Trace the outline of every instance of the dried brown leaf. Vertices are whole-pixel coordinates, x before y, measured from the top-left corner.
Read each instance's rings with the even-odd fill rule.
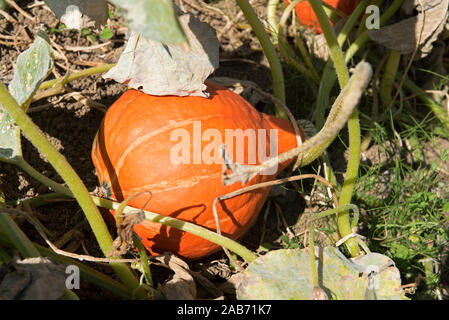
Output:
[[[411,3],[407,3],[404,9],[407,12],[412,12],[411,8],[416,8],[418,13],[414,16],[403,20],[397,23],[383,27],[378,30],[371,30],[367,31],[367,35],[374,41],[390,49],[395,50],[404,55],[411,54],[414,50],[419,49],[418,57],[422,58],[429,54],[432,48],[433,42],[437,40],[438,36],[442,31],[448,16],[448,8],[449,0],[443,0],[439,1],[431,0],[416,0]]]
[[[243,272],[240,272],[233,274],[228,280],[220,285],[219,288],[225,293],[234,295],[235,294],[237,289],[243,280],[245,276]]]
[[[133,240],[133,233],[134,235],[133,227],[135,224],[139,224],[145,219],[145,215],[142,211],[138,211],[137,213],[125,215],[120,224],[118,224],[117,229],[118,237],[113,241],[113,245],[108,257],[119,256],[125,254],[134,247]]]
[[[182,260],[172,255],[166,255],[163,259],[165,264],[167,264],[174,273],[173,277],[164,284],[162,288],[162,292],[167,300],[194,300],[196,296],[196,285],[194,280],[190,272],[188,265]]]
[[[65,283],[66,278],[65,267],[52,262],[49,258],[36,257],[3,264],[0,269],[0,300],[54,300],[60,298],[63,294],[66,288]]]

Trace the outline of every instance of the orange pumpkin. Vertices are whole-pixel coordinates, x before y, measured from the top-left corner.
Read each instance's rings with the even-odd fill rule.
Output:
[[[295,6],[295,10],[299,21],[302,25],[306,26],[310,29],[314,29],[317,34],[323,33],[317,18],[315,14],[308,1],[304,1]],[[339,10],[343,13],[348,16],[352,13],[358,4],[362,0],[322,0],[322,1]],[[287,5],[291,2],[288,0],[283,0]],[[332,21],[330,25],[333,25]]]
[[[132,200],[129,205],[141,209],[150,198],[144,209],[194,223],[215,231],[216,225],[212,209],[214,198],[242,188],[241,182],[226,186],[222,183],[222,163],[194,163],[199,149],[193,143],[199,122],[202,134],[219,132],[225,137],[225,130],[245,129],[265,129],[268,137],[271,129],[276,129],[278,134],[277,144],[279,154],[297,146],[296,138],[293,127],[289,121],[264,114],[259,112],[240,96],[225,88],[213,83],[208,83],[209,98],[198,97],[154,96],[135,90],[126,91],[108,110],[95,139],[92,152],[92,159],[97,171],[99,182],[109,193],[109,197],[117,201],[121,201],[139,192],[150,190],[151,194],[142,194]],[[189,259],[201,258],[220,249],[217,245],[197,236],[146,220],[133,228],[146,248],[152,253],[172,252]],[[269,192],[269,188],[263,188],[217,203],[217,210],[223,235],[236,239],[245,233],[254,222]],[[173,151],[180,142],[173,138],[174,129],[192,138],[188,147],[183,151],[190,152],[190,163],[173,163]],[[248,164],[256,149],[247,139],[244,150],[244,163]],[[271,180],[276,174],[270,175],[258,175],[249,181],[246,186]],[[239,151],[235,140],[232,157],[235,162]],[[206,149],[207,141],[203,140],[201,151],[207,155]],[[278,172],[290,164],[286,162],[279,165]],[[269,150],[270,138],[265,148]],[[260,163],[256,156],[256,164]]]

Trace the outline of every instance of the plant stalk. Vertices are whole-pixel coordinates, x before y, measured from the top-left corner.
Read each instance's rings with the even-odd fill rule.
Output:
[[[339,206],[344,206],[350,204],[354,187],[358,174],[360,159],[360,145],[361,141],[360,128],[357,109],[355,108],[348,121],[349,143],[349,158],[344,182],[340,193]],[[331,56],[333,61],[341,90],[345,87],[349,80],[349,74],[344,57],[333,28],[331,26],[323,9],[318,0],[308,0],[312,7],[317,17],[326,39],[327,43],[330,48]],[[337,219],[338,228],[340,236],[344,237],[352,232],[349,217],[349,211],[347,210],[338,214]],[[353,257],[357,256],[361,252],[357,242],[353,237],[344,243]]]
[[[254,261],[257,257],[255,254],[242,245],[235,241],[220,235],[215,232],[189,222],[183,221],[178,219],[147,211],[144,210],[145,219],[178,229],[201,237],[226,248],[234,252],[249,262]],[[92,196],[93,201],[99,206],[113,210],[117,210],[121,204],[107,199]],[[132,207],[126,206],[123,210],[124,215],[125,214],[135,213],[138,209]]]
[[[74,80],[100,73],[106,72],[116,65],[117,64],[104,64],[106,65],[102,65],[84,69],[85,70],[78,71],[67,76],[62,78],[54,79],[45,81],[39,86],[38,90],[42,90],[51,88],[52,87],[57,84],[61,84],[62,86]]]
[[[39,252],[28,238],[18,226],[8,213],[2,212],[2,208],[0,206],[0,223],[1,229],[6,235],[8,239],[20,253],[23,258],[37,257],[41,256]]]
[[[236,253],[249,262],[254,260],[258,257],[245,247],[232,240],[200,226],[188,222],[165,216],[160,214],[144,211],[146,219],[187,232],[194,234],[224,247]],[[138,209],[128,206],[122,206],[122,204],[110,200],[89,195],[94,203],[98,206],[109,209],[116,210],[122,210],[123,214],[132,213]],[[55,190],[57,187],[59,193],[55,193],[41,196],[42,200],[37,199],[24,200],[29,202],[34,201],[38,205],[44,204],[46,199],[53,199],[63,197],[74,197],[74,195],[70,193],[70,190],[57,182],[52,181],[51,185]],[[31,168],[30,175],[31,175],[40,182],[47,185],[49,179],[41,174],[36,174],[36,170],[31,167],[24,166],[24,170],[28,170]]]
[[[344,183],[340,193],[340,198],[339,205],[343,206],[350,203],[356,179],[358,174],[361,141],[360,134],[360,125],[358,119],[358,112],[356,109],[348,122],[348,126],[350,145],[350,155]],[[335,76],[330,66],[332,62],[328,62],[320,84],[318,99],[318,107],[328,105],[329,93],[334,84]],[[350,61],[356,52],[362,48],[369,38],[364,31],[348,49],[345,54],[344,59],[345,64]],[[343,237],[352,232],[349,222],[349,210],[339,214],[338,221],[340,236]],[[401,0],[395,0],[380,18],[380,25],[384,25],[399,8],[403,1]],[[358,244],[354,238],[350,238],[345,243],[352,256],[356,256],[360,251]],[[329,24],[329,21],[323,19],[323,14],[318,17],[320,24]],[[342,34],[336,42],[341,45],[345,39],[346,35]],[[333,32],[330,32],[322,26],[323,32],[329,32],[327,37],[332,38]],[[316,2],[315,5],[319,11],[319,5],[317,0],[309,0],[309,2]],[[324,122],[324,118],[322,119],[317,117],[317,122]],[[339,80],[340,88],[342,88],[342,82]],[[332,54],[332,60],[335,57]],[[339,55],[335,55],[339,59]],[[359,7],[363,6],[360,3]]]
[[[391,50],[390,53],[381,82],[379,95],[380,93],[381,102],[385,113],[389,107],[392,103],[393,98],[391,93],[392,93],[394,82],[398,69],[401,56],[396,50]],[[377,119],[372,119],[375,121]]]
[[[267,20],[270,31],[273,38],[273,43],[277,45],[278,39],[278,24],[276,19],[276,15],[277,7],[279,3],[279,0],[269,0],[267,6]]]
[[[253,8],[247,0],[236,0],[240,8],[251,26],[259,41],[270,65],[271,72],[272,76],[274,96],[285,103],[285,86],[283,72],[281,64],[275,48]],[[287,119],[287,115],[281,106],[275,105],[275,111],[277,116]]]
[[[2,105],[8,112],[29,140],[39,151],[45,155],[47,159],[67,184],[76,199],[83,210],[89,222],[103,253],[107,255],[112,247],[112,239],[106,226],[98,209],[92,200],[84,184],[65,158],[60,154],[46,138],[42,132],[21,108],[10,94],[4,85],[0,82],[0,100]],[[111,265],[121,279],[128,288],[132,290],[138,286],[138,282],[131,270],[124,264],[113,263]]]
[[[332,58],[340,85],[341,89],[345,86],[349,80],[349,74],[341,48],[339,44],[334,30],[331,25],[325,12],[319,0],[308,0],[319,22],[327,43],[330,49],[330,53]]]

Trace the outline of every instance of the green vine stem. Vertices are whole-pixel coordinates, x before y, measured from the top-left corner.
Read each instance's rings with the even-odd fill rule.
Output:
[[[109,70],[117,64],[107,64],[84,69],[67,75],[63,77],[46,81],[41,84],[38,89],[39,91],[33,96],[32,100],[33,102],[50,96],[56,95],[64,91],[64,86],[70,82],[81,78],[105,72]]]
[[[314,236],[314,230],[313,223],[309,223],[309,244],[308,244],[310,259],[312,278],[312,282],[314,287],[318,287],[319,285],[319,281],[317,269],[315,253]]]
[[[117,64],[104,64],[106,65],[102,65],[84,69],[80,71],[75,72],[61,79],[61,78],[44,81],[39,87],[38,90],[42,90],[50,88],[59,83],[63,86],[71,81],[79,79],[84,77],[89,76],[100,73],[106,72],[116,65]]]
[[[228,249],[234,252],[249,262],[254,261],[257,257],[255,254],[237,242],[220,235],[215,232],[189,222],[183,221],[178,219],[147,211],[144,210],[145,219],[178,229],[201,237],[212,242]],[[93,201],[99,206],[109,209],[117,210],[121,204],[110,200],[93,196],[92,196]],[[127,206],[123,210],[124,214],[134,213],[140,209]]]
[[[276,16],[277,7],[279,3],[279,0],[269,0],[267,6],[267,20],[269,28],[273,38],[273,43],[277,45],[278,39],[278,25],[277,21]]]
[[[278,32],[279,49],[281,53],[285,60],[293,66],[300,72],[309,78],[318,85],[320,81],[319,77],[314,67],[300,38],[296,34],[295,41],[307,65],[307,67],[303,65],[301,61],[299,61],[294,51],[290,46],[284,34],[285,26],[288,19],[291,13],[294,9],[296,5],[305,0],[296,0],[289,3],[289,4],[283,13],[278,26],[279,34]]]
[[[15,164],[30,175],[31,176],[40,182],[48,186],[55,191],[70,197],[73,197],[73,193],[71,191],[60,184],[42,174],[34,168],[24,159],[22,158],[18,158],[20,159],[15,160],[14,164]]]
[[[140,240],[139,241],[138,237],[134,235],[133,238],[133,242],[135,246],[139,253],[141,262],[140,261],[141,266],[141,270],[145,279],[146,283],[152,287],[154,287],[152,278],[150,268],[148,261],[147,252]]]
[[[301,54],[303,58],[306,65],[310,71],[312,75],[313,78],[318,80],[319,84],[320,78],[313,63],[307,48],[306,47],[302,38],[300,37],[299,32],[298,33],[296,29],[295,31],[294,36],[294,42],[296,47],[297,47]]]
[[[369,39],[369,38],[366,32],[362,32],[357,38],[345,52],[345,62],[349,62],[352,58],[364,45]],[[401,6],[404,0],[395,0],[390,6],[381,16],[379,22],[380,26],[383,26],[394,14]]]
[[[338,43],[336,35],[321,4],[321,0],[308,0],[320,24],[323,33],[330,50],[330,52],[341,88],[345,86],[349,80],[349,74],[341,48]]]
[[[239,243],[200,226],[188,222],[165,216],[160,214],[144,211],[146,219],[150,221],[155,222],[197,235],[203,238],[226,248],[236,253],[249,262],[254,260],[258,257],[245,247],[239,244]],[[54,193],[42,196],[37,199],[27,199],[22,201],[28,201],[28,205],[33,205],[34,207],[49,203],[45,200],[58,199],[66,197],[73,197],[70,190],[56,182],[52,181],[52,186],[59,185],[58,189],[60,193]],[[94,196],[90,196],[95,205],[105,208],[115,210],[122,210],[123,215],[124,214],[134,213],[138,209],[128,206],[123,207],[121,203],[114,202],[114,201]],[[31,171],[27,171],[31,176],[42,183],[47,184],[49,179],[33,169]],[[23,169],[27,170],[28,166]]]
[[[381,82],[379,94],[380,94],[381,102],[385,112],[392,102],[392,93],[394,82],[398,69],[401,56],[396,50],[391,50],[390,53]],[[373,121],[377,121],[374,118]]]
[[[325,110],[329,103],[329,97],[331,89],[334,85],[335,79],[333,65],[333,61],[329,60],[326,64],[320,84],[320,86],[317,103],[316,116],[316,120],[315,122],[318,129],[322,127],[324,123],[325,119]],[[337,38],[338,45],[342,47],[348,36],[350,31],[354,26],[357,20],[361,13],[365,10],[366,6],[370,3],[370,0],[363,0],[356,8],[346,22],[342,29]],[[345,60],[346,64],[348,61],[346,58]]]
[[[101,249],[106,256],[112,248],[112,239],[99,211],[95,205],[82,181],[67,161],[53,146],[46,138],[40,129],[32,121],[20,107],[2,83],[0,83],[0,102],[33,145],[44,155],[67,184],[76,199],[83,210],[87,218],[96,237]],[[132,290],[138,286],[138,282],[131,270],[124,264],[113,263],[111,265],[117,274],[127,287]]]
[[[349,204],[358,172],[354,172],[358,170],[360,150],[360,124],[354,113],[348,122],[348,126],[350,138],[350,148],[352,148],[346,174],[346,178],[340,194],[340,205]],[[329,61],[323,74],[318,96],[317,107],[319,108],[327,106],[330,92],[335,82],[335,75],[331,67],[332,61]],[[357,38],[355,42],[351,44],[345,54],[345,64],[351,60],[355,53],[362,48],[369,39],[365,31]],[[395,0],[380,18],[380,25],[384,25],[400,7],[403,1],[401,0]],[[352,232],[349,226],[349,211],[339,215],[339,230],[342,237]],[[352,238],[345,242],[352,256],[357,255],[360,250],[355,240]],[[343,43],[345,36],[344,34],[338,39]],[[328,21],[323,21],[324,24],[328,24]],[[351,138],[351,132],[356,132],[354,133]],[[355,134],[359,136],[357,140]],[[352,141],[356,145],[351,145]],[[319,7],[318,2],[315,6]],[[322,120],[324,123],[324,114]],[[358,154],[356,155],[357,150]]]
[[[11,217],[4,207],[0,206],[0,224],[2,232],[6,233],[7,240],[12,244],[14,248],[18,250],[23,258],[40,257],[41,255],[34,245],[17,225]],[[73,292],[67,289],[66,289],[61,299],[68,300],[79,300],[78,296]]]
[[[361,141],[360,130],[360,126],[357,109],[355,108],[348,121],[349,141],[349,157],[344,182],[340,193],[339,206],[344,206],[350,204],[355,183],[358,173],[360,158],[360,147]],[[319,0],[308,0],[312,7],[317,17],[324,34],[329,47],[334,64],[341,89],[345,87],[349,80],[349,74],[344,57],[333,28],[332,28],[322,7]],[[337,219],[338,228],[340,236],[344,237],[352,233],[352,230],[349,219],[349,211],[346,210],[338,214]],[[353,257],[357,256],[361,252],[357,242],[353,237],[344,243]]]
[[[317,101],[317,110],[316,125],[318,129],[321,128],[324,123],[324,115],[325,109],[329,104],[329,98],[330,92],[334,85],[335,81],[335,74],[332,67],[333,63],[330,59],[326,65],[322,76]],[[365,32],[358,37],[354,43],[353,42],[345,53],[345,62],[348,63],[352,58],[365,44],[369,39]],[[402,0],[395,0],[391,6],[380,16],[380,26],[384,25],[393,15],[399,8],[402,3]],[[342,31],[337,40],[340,46],[342,46],[348,34]],[[352,21],[350,17],[343,29],[344,30],[349,30],[349,24]],[[361,8],[362,2],[355,10],[356,14]]]
[[[339,203],[341,206],[350,204],[355,184],[358,174],[360,159],[361,145],[360,126],[357,109],[348,120],[349,142],[349,157],[344,182],[340,194]],[[349,211],[344,211],[338,215],[338,223],[340,235],[344,237],[352,233],[352,229],[349,224]],[[357,242],[354,238],[350,238],[345,244],[350,252],[351,256],[355,257],[359,254],[360,250]]]
[[[13,243],[15,248],[19,251],[23,258],[35,257],[39,257],[40,255],[39,251],[36,249],[32,243],[18,226],[8,213],[2,211],[2,207],[0,207],[0,220],[1,232],[5,233],[10,242]]]
[[[337,41],[341,48],[348,37],[350,32],[356,23],[358,19],[364,12],[367,6],[370,4],[371,0],[362,0],[357,6],[347,20],[344,25],[337,38]]]
[[[240,8],[251,26],[259,41],[270,65],[271,72],[272,76],[274,96],[284,103],[285,103],[285,86],[283,72],[281,64],[275,48],[253,8],[247,0],[236,0]],[[287,115],[281,106],[275,105],[275,109],[276,115],[286,119]]]

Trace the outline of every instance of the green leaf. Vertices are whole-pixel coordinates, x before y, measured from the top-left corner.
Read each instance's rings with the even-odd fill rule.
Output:
[[[107,40],[112,38],[113,34],[111,30],[109,28],[105,27],[102,31],[99,36],[103,39]]]
[[[20,129],[15,125],[14,121],[9,114],[0,106],[0,161],[3,161],[12,163],[21,158],[22,156],[20,141]]]
[[[108,8],[108,15],[109,19],[113,19],[114,17],[114,13],[112,9],[110,8]]]
[[[392,260],[385,256],[375,253],[371,253],[356,259],[348,260],[338,249],[331,247],[316,248],[318,280],[320,286],[330,299],[350,299],[361,300],[374,298],[379,299],[400,299],[404,298],[401,286],[400,275]],[[244,277],[237,290],[237,298],[241,300],[255,299],[272,300],[310,300],[314,288],[308,250],[290,249],[281,249],[272,251],[250,263],[244,273]]]
[[[167,44],[178,43],[185,43],[187,38],[178,20],[172,0],[136,0],[132,1],[126,0],[111,0],[110,2],[117,6],[118,6],[119,11],[125,18],[129,26],[132,30],[149,39]]]
[[[27,109],[24,105],[30,99],[41,83],[49,74],[53,66],[53,52],[47,36],[43,30],[39,30],[36,38],[31,47],[26,50],[19,55],[14,72],[13,78],[10,83],[8,88],[11,94],[16,100],[18,104]]]
[[[0,0],[0,10],[4,10],[6,8],[7,4],[5,0]]]
[[[19,55],[14,72],[13,78],[9,85],[9,90],[11,94],[22,107],[26,110],[33,95],[41,83],[48,75],[53,65],[53,60],[52,49],[49,43],[46,34],[40,29],[36,38],[31,47]],[[14,121],[8,113],[0,106],[0,161],[15,162],[22,157],[20,138],[20,129],[15,125]]]
[[[86,36],[93,42],[96,42],[96,38],[92,35],[90,34]]]
[[[449,213],[449,202],[447,202],[443,205],[443,209],[442,207],[443,212],[448,213]]]

